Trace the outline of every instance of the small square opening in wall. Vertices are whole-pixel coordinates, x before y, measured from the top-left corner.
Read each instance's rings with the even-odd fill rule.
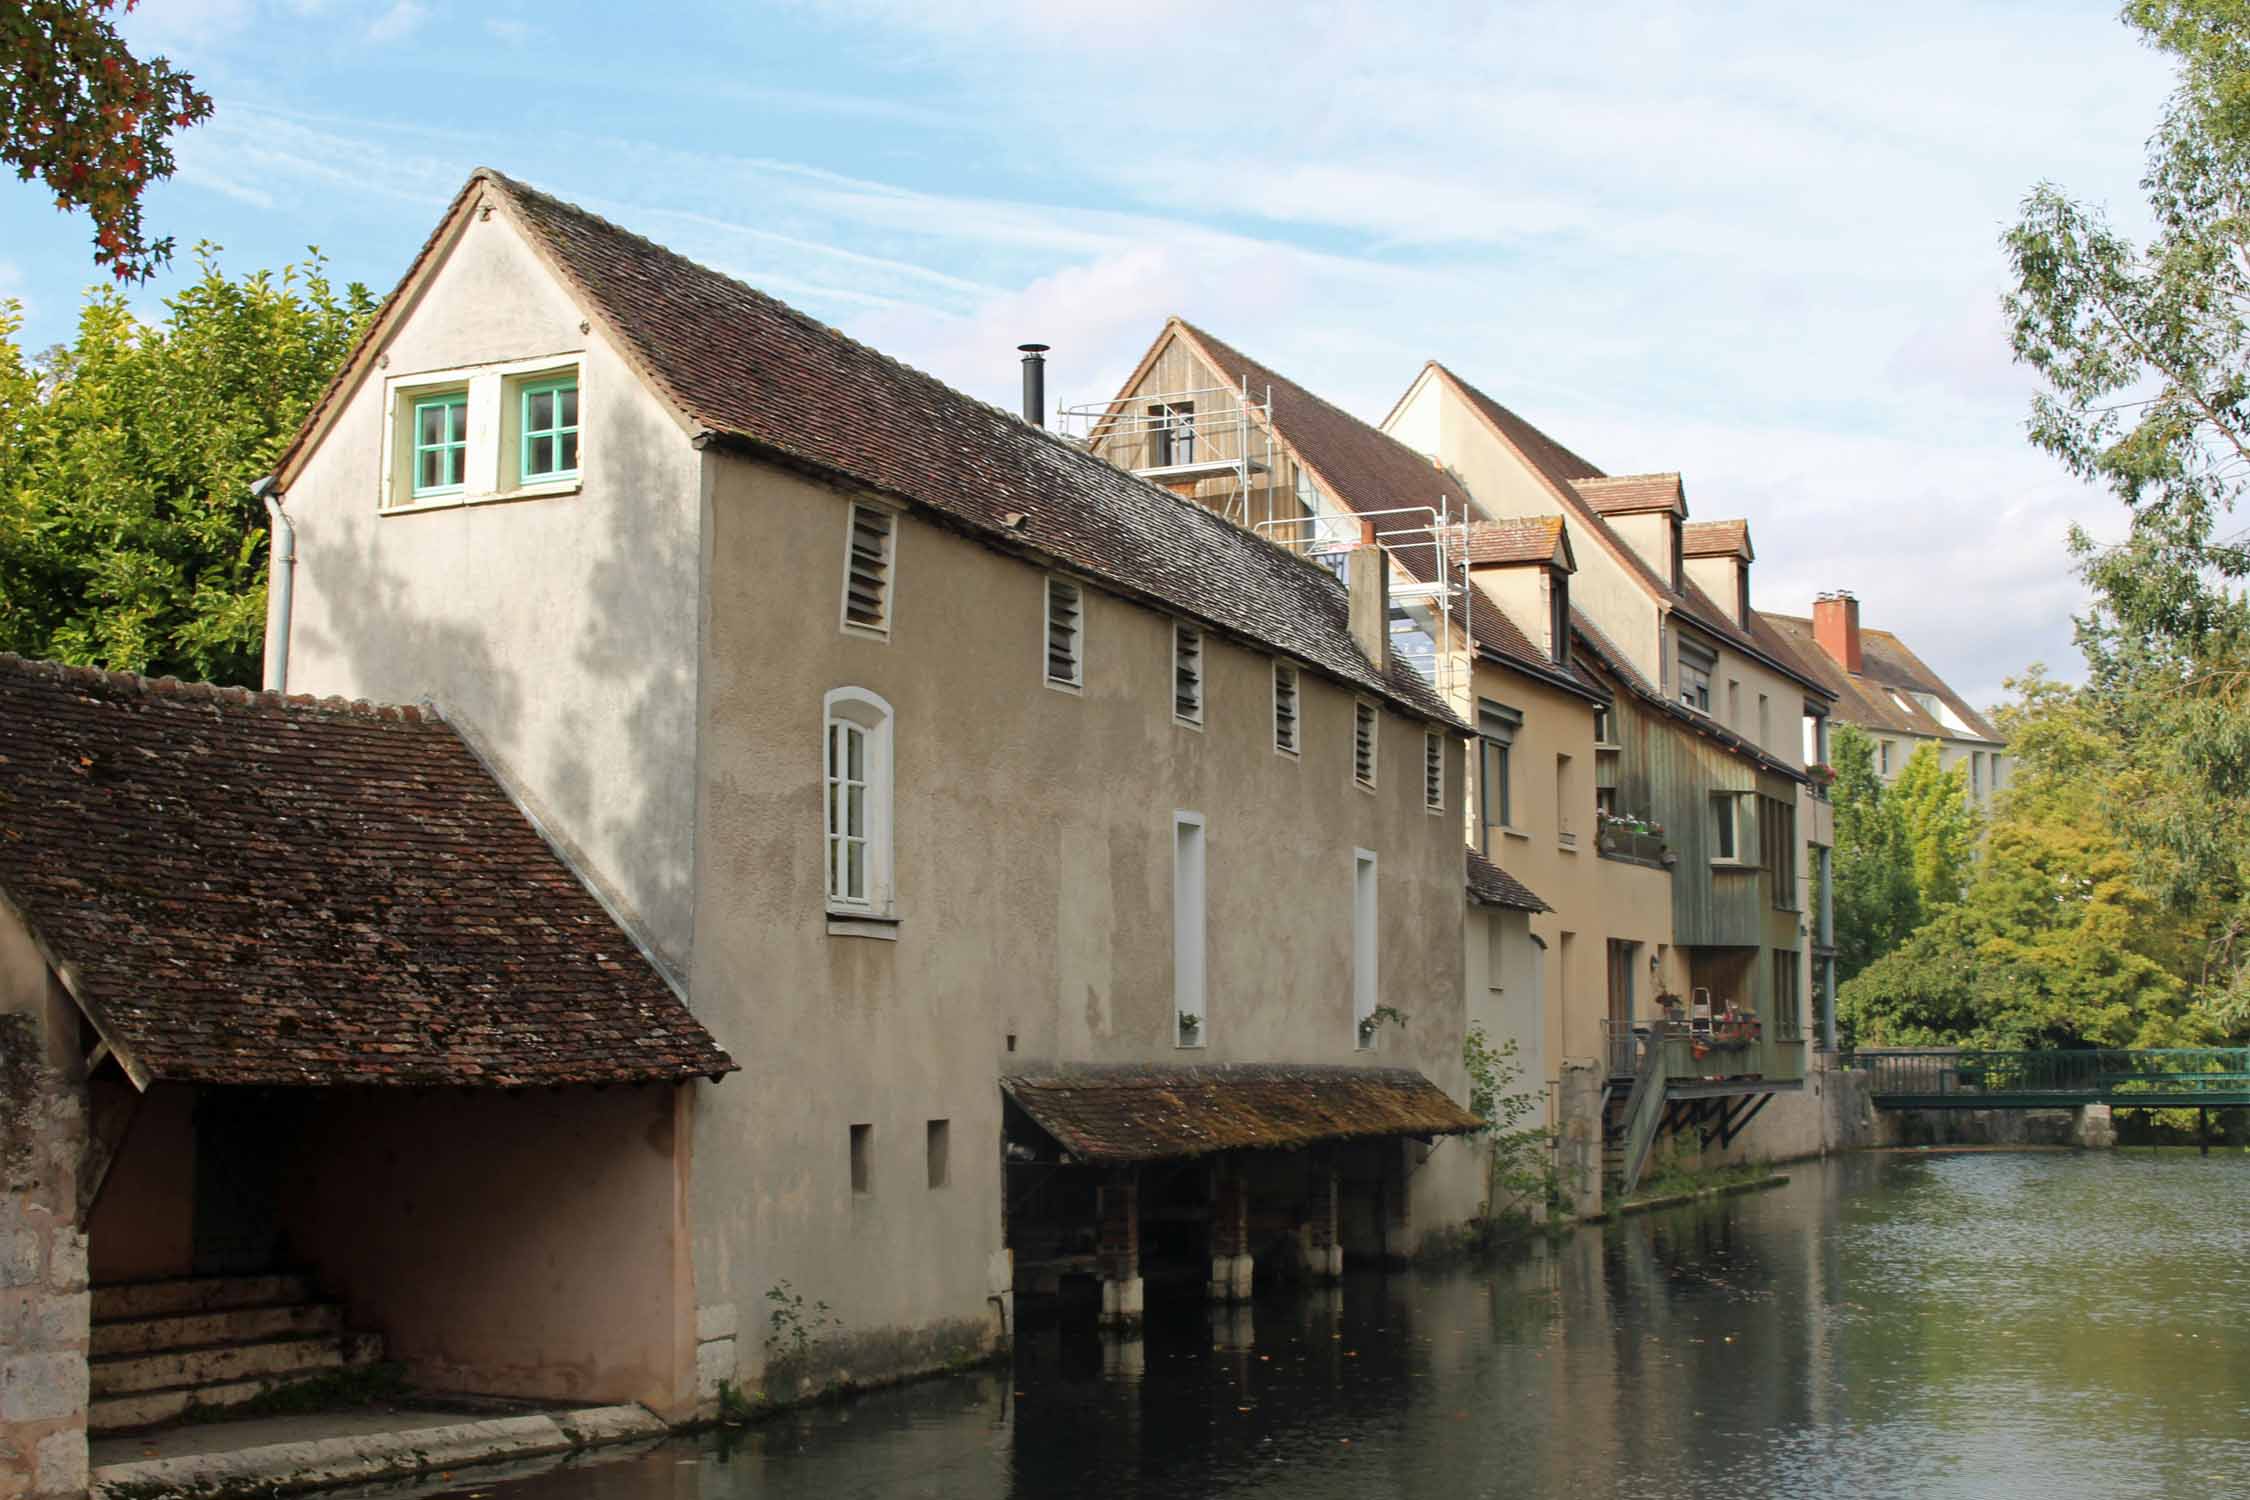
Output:
[[[872,1124],[858,1123],[850,1126],[850,1175],[852,1192],[857,1196],[871,1193],[871,1148]]]
[[[938,1119],[927,1121],[926,1134],[927,1184],[932,1189],[947,1187],[949,1180],[949,1120]]]
[[[1353,779],[1361,787],[1371,789],[1376,786],[1378,713],[1373,705],[1364,701],[1355,702],[1353,749]]]

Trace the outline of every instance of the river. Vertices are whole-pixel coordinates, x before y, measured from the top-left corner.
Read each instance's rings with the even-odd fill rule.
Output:
[[[1156,1499],[1214,1494],[1307,1497],[1888,1497],[2061,1500],[2083,1497],[2250,1497],[2250,1157],[2180,1153],[1869,1153],[1791,1167],[1787,1186],[1595,1226],[1508,1263],[1349,1276],[1339,1292],[1265,1299],[1236,1314],[1159,1306],[1137,1344],[1104,1343],[1088,1328],[1026,1330],[1011,1369],[920,1384],[641,1453],[478,1489],[495,1500],[748,1500],[758,1496]]]

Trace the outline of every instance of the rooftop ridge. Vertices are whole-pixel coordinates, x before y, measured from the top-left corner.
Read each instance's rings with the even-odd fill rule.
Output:
[[[332,695],[294,694],[179,678],[171,675],[157,676],[0,652],[0,670],[77,687],[100,688],[170,701],[402,723],[443,723],[443,717],[433,705],[392,705]]]

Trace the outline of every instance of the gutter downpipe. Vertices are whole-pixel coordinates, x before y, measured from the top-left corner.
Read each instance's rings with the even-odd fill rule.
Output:
[[[292,618],[294,573],[297,561],[295,528],[282,506],[277,489],[277,476],[269,475],[255,481],[249,489],[252,497],[263,502],[272,529],[269,553],[269,592],[264,654],[264,687],[268,692],[287,692],[289,644]]]

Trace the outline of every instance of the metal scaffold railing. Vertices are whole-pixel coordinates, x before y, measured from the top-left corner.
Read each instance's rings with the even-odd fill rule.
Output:
[[[1390,568],[1391,639],[1393,655],[1408,663],[1455,708],[1466,708],[1474,694],[1470,676],[1474,645],[1471,621],[1468,536],[1470,513],[1441,495],[1438,504],[1377,511],[1329,510],[1260,522],[1252,530],[1341,574],[1350,553],[1363,546],[1378,546]]]
[[[1263,477],[1275,472],[1271,390],[1256,395],[1245,381],[1236,387],[1215,386],[1160,392],[1138,392],[1129,397],[1057,408],[1058,428],[1062,435],[1138,475],[1166,483],[1228,481],[1222,493],[1200,495],[1201,502],[1245,528],[1251,523],[1251,493]]]

